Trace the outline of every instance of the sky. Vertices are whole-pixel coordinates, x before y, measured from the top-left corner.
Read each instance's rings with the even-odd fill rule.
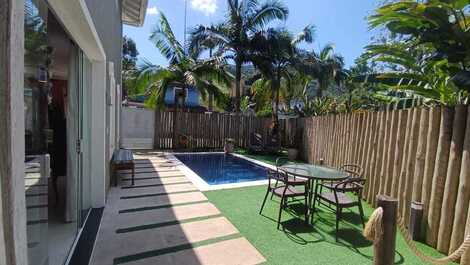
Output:
[[[294,33],[299,32],[307,25],[312,24],[316,26],[315,42],[302,48],[319,50],[323,46],[330,43],[334,44],[337,52],[345,58],[346,66],[352,66],[356,58],[362,54],[364,46],[369,43],[372,35],[368,28],[366,17],[371,14],[378,5],[379,0],[282,0],[289,9],[289,16],[286,22],[272,24],[272,26],[285,26]],[[124,26],[124,34],[130,37],[136,42],[139,53],[139,59],[145,59],[155,64],[164,66],[168,64],[166,60],[148,39],[151,31],[158,19],[159,12],[163,12],[169,21],[177,38],[182,42],[184,34],[184,14],[185,0],[149,0],[146,18],[143,27]],[[201,24],[205,25],[216,24],[224,19],[226,12],[226,0],[187,0],[188,10],[187,23],[189,29]]]

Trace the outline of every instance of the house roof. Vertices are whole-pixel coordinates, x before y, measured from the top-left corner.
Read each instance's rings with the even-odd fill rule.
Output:
[[[148,0],[123,0],[122,3],[122,20],[124,24],[135,26],[139,27],[143,25],[145,19],[146,9],[147,11]]]

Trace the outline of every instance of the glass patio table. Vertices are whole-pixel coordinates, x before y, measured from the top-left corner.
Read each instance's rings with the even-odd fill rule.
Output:
[[[344,180],[348,178],[348,173],[344,171],[338,169],[325,166],[316,165],[301,163],[295,163],[289,162],[278,168],[289,175],[297,177],[305,178],[309,180],[309,190],[308,204],[309,215],[314,206],[313,198],[313,194],[317,181],[330,181],[335,182]]]

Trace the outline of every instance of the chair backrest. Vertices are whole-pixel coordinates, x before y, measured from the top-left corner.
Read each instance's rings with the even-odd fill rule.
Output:
[[[250,139],[250,145],[255,146],[262,146],[263,144],[263,140],[261,134],[257,133],[252,133]]]
[[[281,144],[280,143],[279,139],[275,136],[269,136],[267,139],[266,145],[272,147],[280,147]]]
[[[298,183],[296,180],[296,178],[305,178],[301,176],[306,176],[309,174],[308,170],[299,168],[295,170],[298,175],[286,172],[281,169],[280,172],[284,174],[281,176],[285,179],[284,180],[283,182],[287,185],[298,185]],[[305,184],[307,183],[306,181]],[[289,178],[290,177],[292,178]]]
[[[268,185],[271,186],[271,181],[275,180],[276,181],[283,181],[286,179],[285,174],[286,176],[285,172],[279,170],[275,170],[269,169],[267,171]]]
[[[345,180],[340,182],[334,186],[334,190],[337,192],[350,192],[357,193],[361,197],[362,193],[366,180],[362,178],[349,178]]]
[[[275,166],[278,168],[285,164],[289,161],[287,157],[279,157],[276,159]]]
[[[340,167],[340,170],[347,172],[350,178],[362,178],[363,176],[363,170],[361,166],[354,164],[345,164]]]

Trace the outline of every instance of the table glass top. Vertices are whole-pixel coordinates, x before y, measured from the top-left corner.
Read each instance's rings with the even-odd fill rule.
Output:
[[[313,164],[294,163],[290,162],[283,165],[280,169],[290,174],[311,178],[326,180],[339,180],[346,179],[349,175],[345,172],[337,169],[324,166],[312,165]]]

